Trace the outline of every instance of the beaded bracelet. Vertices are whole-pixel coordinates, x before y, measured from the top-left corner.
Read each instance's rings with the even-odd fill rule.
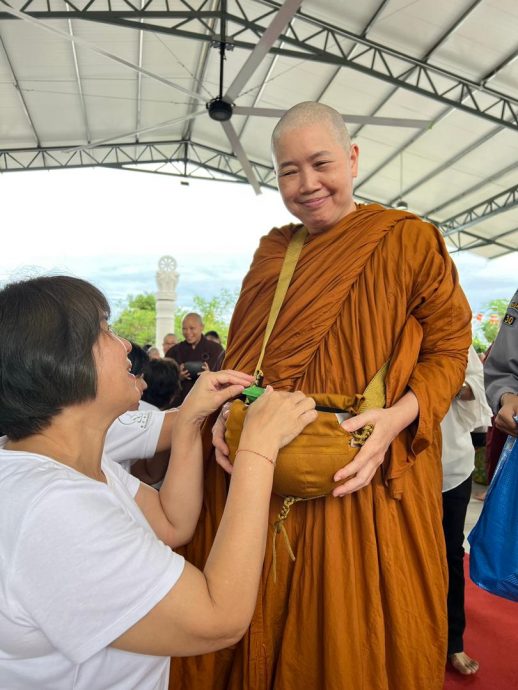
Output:
[[[248,452],[259,456],[263,458],[273,465],[275,468],[275,461],[269,457],[263,454],[253,450],[249,449],[238,449],[236,453],[236,457],[241,452]]]

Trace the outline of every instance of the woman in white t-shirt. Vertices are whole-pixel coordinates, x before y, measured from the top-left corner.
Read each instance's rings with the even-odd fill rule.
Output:
[[[297,435],[316,415],[313,402],[301,393],[274,393],[271,389],[250,407],[233,473],[230,492],[217,536],[203,573],[187,563],[170,548],[190,541],[202,502],[202,464],[200,426],[204,418],[251,383],[251,376],[231,371],[204,373],[176,415],[169,469],[159,492],[139,482],[102,452],[108,426],[139,398],[127,356],[130,344],[110,331],[107,321],[109,309],[104,296],[88,282],[59,275],[10,284],[0,291],[0,426],[8,435],[0,439],[0,688],[16,690],[166,690],[170,656],[201,654],[231,645],[243,635],[252,616],[264,552],[273,471],[277,450]]]

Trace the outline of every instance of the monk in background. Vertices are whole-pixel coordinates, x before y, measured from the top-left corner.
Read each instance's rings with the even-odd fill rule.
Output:
[[[323,104],[308,102],[297,105],[284,115],[273,132],[272,148],[279,189],[286,207],[309,231],[263,359],[264,382],[278,389],[350,394],[361,393],[383,364],[390,359],[386,382],[386,407],[365,412],[342,423],[347,432],[372,424],[375,430],[352,462],[335,473],[336,488],[329,497],[295,503],[284,523],[295,558],[277,541],[276,583],[272,575],[272,539],[268,542],[256,610],[248,632],[239,644],[216,654],[173,661],[170,688],[182,690],[442,690],[447,648],[447,570],[441,518],[441,445],[440,422],[463,382],[471,336],[471,313],[439,230],[409,212],[386,209],[378,205],[357,205],[353,200],[353,181],[358,173],[359,148],[350,139],[340,114]],[[278,277],[289,241],[299,224],[272,229],[261,241],[243,285],[230,328],[225,366],[254,373]],[[227,447],[223,439],[224,419],[220,414],[212,432],[219,466],[212,455],[207,456],[205,506],[194,540],[187,550],[188,558],[200,567],[204,564],[226,501],[228,477],[219,465],[230,471]],[[284,499],[272,494],[269,523],[276,521]]]

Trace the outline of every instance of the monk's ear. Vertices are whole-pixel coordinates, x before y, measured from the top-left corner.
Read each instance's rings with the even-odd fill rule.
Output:
[[[351,173],[353,178],[356,178],[358,174],[359,158],[359,148],[357,144],[352,144],[350,150],[349,157],[351,168]]]

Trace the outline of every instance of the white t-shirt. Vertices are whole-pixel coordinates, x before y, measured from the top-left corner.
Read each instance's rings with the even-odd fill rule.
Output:
[[[125,413],[116,419],[107,431],[104,448],[104,453],[112,460],[119,463],[128,473],[134,462],[142,458],[152,458],[155,454],[160,433],[164,420],[165,412],[157,410],[153,411],[149,410],[143,411],[139,410]]]
[[[172,588],[183,571],[184,559],[157,538],[134,500],[140,482],[109,459],[103,458],[102,467],[108,483],[97,482],[60,463],[40,455],[4,449],[5,436],[0,443],[0,690],[167,690],[170,659],[115,650],[108,645],[150,611]]]
[[[139,402],[139,406],[138,407],[139,411],[159,411],[160,408],[146,401],[141,399]]]
[[[474,449],[470,432],[479,427],[487,427],[491,421],[491,410],[487,402],[484,387],[483,366],[474,348],[470,346],[468,353],[468,362],[464,381],[472,388],[475,400],[465,401],[454,399],[446,415],[441,423],[442,439],[443,493],[458,486],[468,478],[474,469]]]

